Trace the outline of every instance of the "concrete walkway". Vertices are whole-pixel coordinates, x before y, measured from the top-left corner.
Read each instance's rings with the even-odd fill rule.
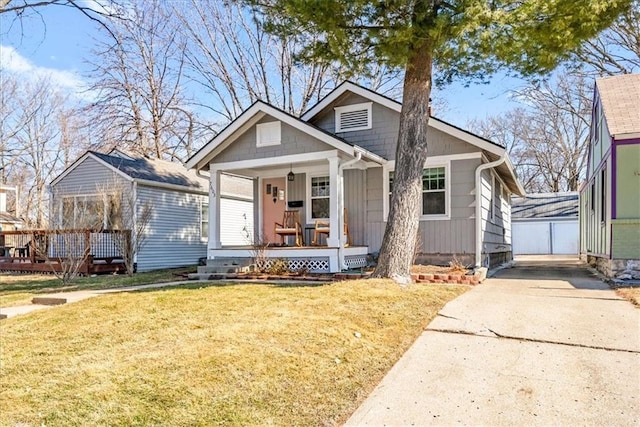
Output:
[[[138,290],[161,288],[175,286],[194,282],[192,281],[177,281],[172,282],[133,286],[117,288],[97,290],[89,290],[43,294],[36,295],[33,299],[34,303],[28,305],[0,308],[0,319],[13,317],[18,315],[25,314],[35,311],[54,307],[60,305],[79,301],[110,293],[139,291]]]
[[[519,261],[514,268],[506,269],[445,306],[437,317],[347,422],[348,426],[391,425],[599,425],[623,426],[640,425],[640,310],[618,296],[576,260],[536,260]]]

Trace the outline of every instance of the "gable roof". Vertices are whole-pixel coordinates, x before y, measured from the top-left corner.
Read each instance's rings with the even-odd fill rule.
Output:
[[[512,197],[511,210],[512,219],[534,219],[557,218],[578,218],[579,202],[579,192],[563,192],[561,193],[548,193],[528,194],[524,197]]]
[[[153,159],[142,157],[137,158],[117,156],[91,151],[87,151],[84,155],[79,158],[61,174],[51,182],[51,185],[55,185],[87,158],[92,158],[127,179],[136,182],[151,186],[176,186],[199,192],[208,192],[208,181],[204,178],[198,176],[194,171],[186,169],[182,164],[158,159]]]
[[[247,109],[190,158],[186,163],[186,167],[199,169],[205,167],[209,161],[227,147],[248,129],[259,121],[263,116],[268,115],[301,131],[347,154],[355,157],[358,152],[364,157],[379,163],[383,163],[385,159],[361,147],[351,144],[343,139],[287,113],[282,110],[261,101],[257,101]]]
[[[625,74],[627,75],[613,76],[596,80],[596,85],[602,105],[603,113],[606,120],[609,131],[612,136],[618,136],[628,134],[636,134],[640,133],[640,74]]]

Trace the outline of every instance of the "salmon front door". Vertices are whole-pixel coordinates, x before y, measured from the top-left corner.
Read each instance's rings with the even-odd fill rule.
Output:
[[[273,243],[278,243],[279,239],[274,233],[274,226],[276,222],[281,223],[283,218],[286,207],[286,182],[285,178],[272,178],[268,179],[263,179],[262,184],[262,229],[264,240]]]

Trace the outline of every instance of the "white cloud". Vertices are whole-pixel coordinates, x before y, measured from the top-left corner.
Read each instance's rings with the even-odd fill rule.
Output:
[[[83,93],[87,86],[83,79],[74,72],[38,66],[28,59],[24,57],[11,46],[0,45],[0,69],[7,72],[17,75],[24,79],[36,79],[45,77],[50,79],[53,84],[59,89],[65,91],[73,93],[79,97],[86,97]]]

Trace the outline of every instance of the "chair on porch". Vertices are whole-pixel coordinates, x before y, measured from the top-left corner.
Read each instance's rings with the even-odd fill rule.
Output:
[[[280,236],[284,245],[286,236],[295,236],[295,246],[303,246],[304,243],[303,234],[298,211],[290,211],[286,210],[284,214],[282,223],[275,223],[274,230],[274,234]]]
[[[320,237],[323,235],[329,236],[330,232],[330,225],[329,221],[323,220],[316,220],[315,223],[314,233],[314,237],[312,243],[315,246],[320,245]],[[346,207],[344,210],[344,228],[343,232],[346,237],[346,242],[345,246],[349,246],[351,243],[348,225],[348,215]]]

